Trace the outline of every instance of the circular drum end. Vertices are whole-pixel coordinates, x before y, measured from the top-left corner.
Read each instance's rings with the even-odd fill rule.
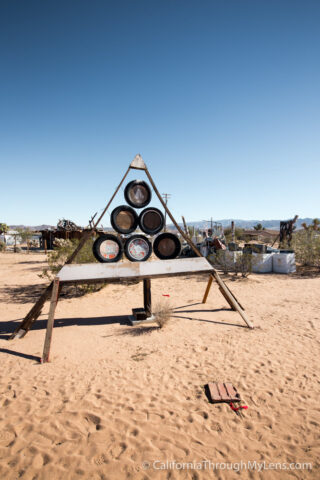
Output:
[[[147,234],[153,235],[159,232],[163,229],[164,225],[164,217],[162,213],[159,209],[150,207],[152,208],[147,208],[142,211],[139,217],[139,225],[142,231]]]
[[[121,242],[115,235],[109,234],[105,234],[107,235],[102,235],[96,239],[93,245],[93,253],[95,257],[99,262],[106,263],[110,263],[119,261],[122,257],[123,249]]]
[[[152,252],[152,246],[148,239],[145,236],[136,234],[128,238],[125,244],[125,254],[127,258],[131,261],[136,262],[146,261],[150,256]]]
[[[166,232],[159,235],[155,240],[153,246],[154,252],[157,257],[161,259],[172,259],[176,258],[179,254],[181,250],[181,245],[180,241],[177,236],[171,233]]]
[[[139,180],[135,180],[127,184],[124,193],[125,199],[127,203],[131,206],[135,208],[142,208],[146,206],[150,203],[152,195],[151,190],[149,186],[145,181]]]
[[[125,234],[129,234],[133,232],[137,228],[138,222],[138,217],[136,213],[132,208],[125,205],[121,205],[113,210],[111,214],[111,223],[114,230],[120,233]]]

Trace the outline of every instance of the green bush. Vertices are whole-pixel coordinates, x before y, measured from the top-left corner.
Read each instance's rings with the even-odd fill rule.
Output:
[[[231,227],[226,227],[228,228],[224,228],[224,233],[226,241],[226,243],[228,243],[232,241],[232,231]],[[243,235],[244,229],[240,228],[235,228],[235,241],[244,239],[243,238]]]
[[[48,253],[47,257],[48,263],[48,268],[45,268],[40,276],[42,278],[47,278],[51,281],[64,265],[79,243],[79,240],[75,240],[56,239],[54,242],[54,249]],[[93,237],[88,239],[77,255],[75,260],[73,263],[81,264],[88,263],[97,263],[92,251],[92,246],[95,239]],[[104,285],[100,283],[98,284],[83,284],[76,286],[76,294],[83,294],[100,290]]]
[[[313,266],[320,267],[320,232],[316,230],[309,229],[299,231],[294,234],[292,239],[291,248],[293,248],[295,252],[296,261],[304,266]]]
[[[6,244],[4,242],[0,241],[0,251],[5,251],[6,249]]]
[[[226,258],[225,250],[220,250],[214,254],[211,254],[208,259],[216,268],[220,268],[225,275],[232,272],[236,275],[240,273],[243,278],[246,278],[252,271],[252,267],[258,260],[257,258],[246,252],[239,255],[234,263]]]

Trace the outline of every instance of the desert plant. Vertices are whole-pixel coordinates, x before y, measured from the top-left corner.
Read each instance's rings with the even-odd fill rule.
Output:
[[[236,276],[239,272],[243,278],[247,278],[249,274],[253,273],[252,272],[252,268],[255,262],[258,262],[257,257],[253,257],[252,253],[243,252],[237,259],[235,263],[235,272]]]
[[[304,266],[320,266],[320,232],[311,228],[306,228],[303,230],[301,230],[295,233],[292,240],[292,247],[295,251],[296,261]]]
[[[240,273],[243,278],[245,278],[252,273],[252,268],[255,263],[258,262],[258,257],[254,257],[251,253],[243,252],[236,256],[234,261],[230,258],[227,257],[225,250],[220,250],[215,253],[209,256],[208,259],[216,268],[220,268],[224,274],[228,274],[234,272],[236,276]]]
[[[0,235],[7,232],[8,231],[8,227],[7,224],[3,223],[0,223]]]
[[[30,244],[32,236],[33,236],[34,232],[28,228],[24,229],[22,229],[18,230],[22,243],[26,243],[27,245],[27,252],[29,253],[30,248]]]
[[[228,243],[232,241],[232,231],[231,227],[226,227],[228,228],[224,228],[224,233],[226,241],[226,243]],[[240,240],[243,238],[243,234],[244,230],[241,228],[235,228],[235,241]]]
[[[310,225],[308,225],[304,222],[303,224],[302,222],[302,227],[307,231],[312,231],[310,230],[319,231],[320,229],[320,220],[316,218],[315,218]]]
[[[5,251],[6,249],[6,244],[4,242],[0,241],[0,251]]]
[[[253,227],[256,231],[260,231],[265,229],[264,228],[261,223],[259,223]]]
[[[48,267],[44,269],[40,275],[41,278],[46,278],[51,281],[60,270],[66,262],[68,258],[73,252],[79,243],[78,239],[71,240],[59,239],[54,240],[54,249],[48,253],[47,257],[48,263]],[[92,250],[92,246],[95,238],[89,238],[85,244],[79,252],[75,260],[75,263],[96,263],[97,261],[93,255]],[[82,294],[97,291],[103,288],[104,284],[98,283],[100,284],[95,284],[81,285],[76,287],[76,292]]]
[[[171,316],[171,309],[168,303],[168,302],[162,300],[156,303],[154,309],[153,308],[154,321],[158,324],[159,328],[164,328],[165,324],[166,326],[169,321]]]

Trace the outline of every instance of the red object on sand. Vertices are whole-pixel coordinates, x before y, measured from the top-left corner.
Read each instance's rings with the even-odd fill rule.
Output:
[[[231,409],[234,411],[238,411],[240,409],[248,409],[248,406],[243,405],[245,406],[234,407],[233,403],[231,401],[229,404]]]

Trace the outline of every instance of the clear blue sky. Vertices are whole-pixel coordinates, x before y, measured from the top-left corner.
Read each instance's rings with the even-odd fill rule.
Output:
[[[68,218],[83,226],[92,214],[103,208],[135,154],[141,153],[161,192],[171,193],[170,207],[179,222],[182,214],[189,220],[233,218],[252,219],[290,218],[296,214],[313,217],[320,215],[319,196],[320,174],[320,0],[212,0],[204,1],[172,0],[146,1],[70,0],[32,1],[2,0],[0,4],[0,142],[1,188],[0,220],[10,224],[55,224],[60,217]],[[122,193],[113,205],[124,203]]]

